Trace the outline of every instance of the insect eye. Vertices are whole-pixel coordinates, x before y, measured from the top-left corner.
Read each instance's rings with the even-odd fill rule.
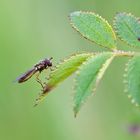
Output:
[[[52,66],[52,63],[50,62],[49,61],[48,66]]]

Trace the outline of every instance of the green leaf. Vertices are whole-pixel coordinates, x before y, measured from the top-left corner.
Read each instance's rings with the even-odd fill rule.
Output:
[[[128,97],[132,100],[132,104],[133,103],[137,106],[139,106],[140,104],[140,56],[134,56],[127,64],[125,78],[125,84],[126,84],[125,88],[125,92],[129,93],[128,94]]]
[[[87,58],[95,54],[91,53],[81,53],[83,54],[78,54],[74,55],[69,58],[64,60],[64,61],[57,65],[55,70],[51,72],[50,77],[50,78],[47,84],[44,88],[43,92],[40,95],[36,100],[36,106],[43,98],[44,100],[45,95],[46,97],[48,93],[49,92],[61,82],[64,80],[76,71],[83,62],[87,60]]]
[[[71,23],[74,28],[75,29],[80,33],[87,39],[96,43],[99,45],[106,47],[110,49],[116,49],[116,37],[114,32],[112,28],[107,21],[98,15],[91,12],[85,12],[78,11],[71,13],[70,16]]]
[[[129,45],[131,46],[135,46],[140,47],[140,23],[137,18],[130,14],[122,13],[120,13],[116,15],[114,23],[114,28],[116,29],[116,33],[117,33],[119,38],[124,41]]]
[[[78,112],[81,107],[81,106],[89,96],[90,95],[94,92],[98,84],[103,76],[104,73],[107,68],[111,62],[114,57],[115,56],[111,53],[107,52],[106,53],[98,54],[97,56],[91,57],[81,66],[79,71],[77,71],[78,73],[76,79],[75,93],[74,100],[74,110],[75,116],[76,116]]]

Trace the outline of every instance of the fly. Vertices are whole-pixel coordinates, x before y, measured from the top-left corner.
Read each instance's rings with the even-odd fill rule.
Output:
[[[36,77],[36,81],[42,86],[43,89],[44,87],[40,79],[39,78],[39,74],[45,69],[49,69],[47,68],[52,67],[52,62],[50,61],[54,58],[51,57],[50,59],[46,59],[46,58],[42,60],[38,63],[35,65],[34,66],[34,67],[26,72],[17,79],[18,84],[19,83],[22,83],[26,81],[32,77],[35,73],[39,72]]]

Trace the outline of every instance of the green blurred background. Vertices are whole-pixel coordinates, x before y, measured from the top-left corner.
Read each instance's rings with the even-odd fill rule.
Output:
[[[140,1],[128,0],[123,1],[119,0],[111,1],[113,0],[0,0],[0,62],[1,66],[0,79],[0,140],[131,140],[140,139],[140,137],[128,133],[127,128],[128,125],[134,122],[140,123],[140,114],[131,103],[123,91],[123,79],[124,65],[127,59],[120,58],[115,60],[107,71],[94,97],[90,98],[86,104],[85,104],[76,118],[74,118],[72,107],[73,104],[72,97],[73,76],[71,77],[50,93],[46,100],[36,108],[33,107],[34,101],[40,91],[40,86],[35,82],[34,78],[23,84],[12,83],[16,78],[30,68],[42,58],[53,56],[55,64],[64,58],[76,52],[91,51],[101,51],[106,49],[97,47],[97,45],[85,40],[71,28],[68,18],[69,13],[78,10],[93,11],[105,18],[112,24],[113,16],[118,12],[132,12],[135,16],[140,16]],[[120,48],[127,49],[131,49],[120,42]]]

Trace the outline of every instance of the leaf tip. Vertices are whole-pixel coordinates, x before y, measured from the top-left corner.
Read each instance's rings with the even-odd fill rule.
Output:
[[[79,111],[78,111],[76,107],[73,108],[74,114],[75,119],[76,118]]]
[[[44,98],[44,97],[48,95],[48,91],[49,93],[52,89],[52,86],[47,84],[44,88],[42,92],[36,100],[34,106],[35,108]]]

